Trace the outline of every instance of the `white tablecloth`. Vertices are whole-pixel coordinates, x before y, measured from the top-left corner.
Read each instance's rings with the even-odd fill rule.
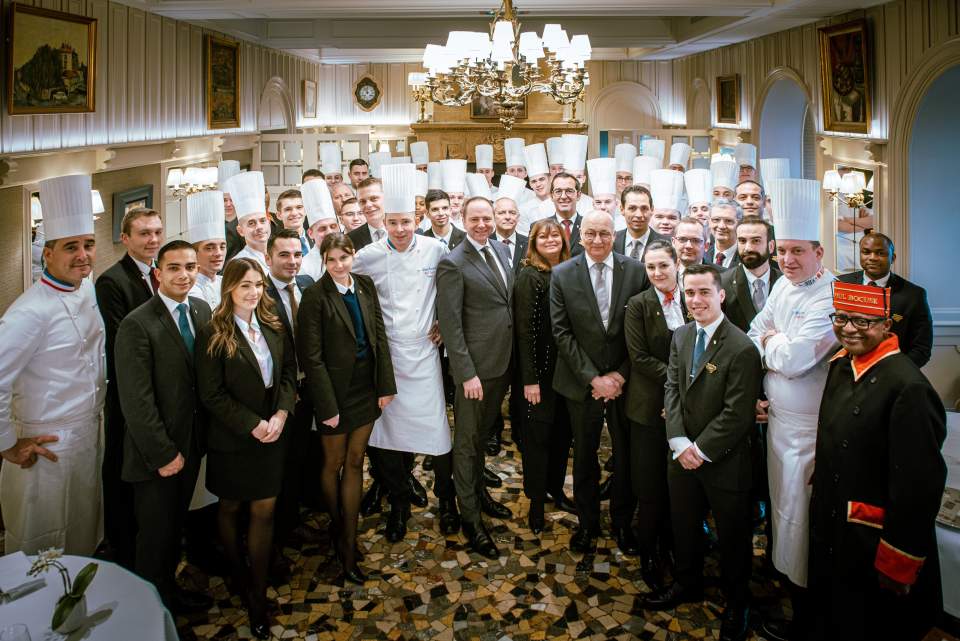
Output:
[[[86,592],[87,614],[86,625],[66,638],[90,641],[178,641],[178,635],[171,615],[162,604],[154,586],[113,563],[68,555],[60,560],[69,571],[72,579],[89,561],[99,564],[98,572]],[[50,624],[55,604],[63,590],[59,573],[52,569],[43,574],[47,582],[45,587],[19,599],[0,606],[0,621],[7,625],[17,623],[26,624],[33,641],[48,641],[65,638],[51,632]],[[16,555],[0,556],[0,571],[8,582],[14,565],[20,565],[24,557]],[[32,578],[24,575],[21,583]]]
[[[960,618],[960,531],[937,523],[936,530],[940,563],[941,568],[944,609],[950,615]],[[941,450],[947,466],[947,487],[960,489],[960,413],[947,411],[947,437]]]

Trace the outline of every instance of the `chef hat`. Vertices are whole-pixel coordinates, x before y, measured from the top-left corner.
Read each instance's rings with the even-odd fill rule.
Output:
[[[697,169],[691,169],[684,173],[684,182],[688,198],[687,199],[690,205],[712,202],[713,178],[710,170],[702,168]]]
[[[325,182],[320,180],[311,180],[301,186],[301,195],[309,227],[324,219],[336,219],[336,214],[330,190]]]
[[[497,198],[509,198],[519,205],[520,200],[527,183],[524,180],[511,175],[506,174],[501,176],[497,194]]]
[[[739,143],[734,150],[734,157],[738,167],[745,166],[756,167],[757,150],[756,146],[748,143]]]
[[[657,158],[659,162],[657,169],[661,168],[663,164],[663,160],[665,153],[665,141],[653,138],[647,138],[642,141],[642,155],[648,157]]]
[[[224,191],[230,193],[238,219],[242,220],[245,216],[262,215],[266,214],[265,201],[265,184],[262,172],[257,171],[241,172],[230,178]]]
[[[417,170],[416,175],[417,179],[416,196],[423,197],[425,198],[428,190],[429,180],[427,172],[421,170]]]
[[[409,156],[403,156],[399,157],[393,157],[390,163],[386,164],[408,164],[412,162],[412,158]]]
[[[650,185],[651,181],[650,176],[653,171],[661,168],[661,161],[655,157],[645,156],[640,155],[635,158],[633,164],[633,184],[646,185]]]
[[[427,172],[428,176],[428,189],[443,189],[442,170],[442,163],[439,161],[428,162]]]
[[[565,171],[570,172],[578,172],[585,170],[588,141],[589,139],[587,135],[573,134],[565,134],[562,136],[563,148],[563,163]]]
[[[833,305],[835,310],[859,313],[877,317],[888,317],[890,313],[890,288],[885,288],[855,283],[847,283],[836,280],[833,283]]]
[[[591,195],[595,196],[602,195],[616,194],[616,158],[595,158],[587,161]]]
[[[412,161],[415,165],[427,165],[429,162],[429,144],[425,141],[419,141],[410,144],[410,149]]]
[[[340,147],[338,143],[321,143],[320,147],[321,171],[327,176],[343,173],[342,164],[342,156]]]
[[[691,148],[689,144],[680,142],[672,144],[670,150],[670,160],[669,165],[673,165],[675,164],[683,166],[685,171],[688,164],[691,153]]]
[[[408,163],[399,164],[394,163],[383,167],[383,189],[384,193],[383,206],[385,214],[396,213],[413,213],[416,208],[417,178],[415,165]]]
[[[369,171],[370,176],[378,178],[382,178],[382,174],[381,167],[390,163],[391,155],[390,151],[378,151],[370,154],[368,159]]]
[[[221,191],[225,191],[224,186],[229,179],[235,175],[241,173],[240,164],[238,160],[223,160],[218,165],[218,175],[217,184]]]
[[[790,178],[790,162],[789,158],[770,158],[766,159],[760,159],[760,178],[765,184],[769,184],[773,180],[785,178]]]
[[[729,153],[719,152],[711,155],[711,164],[721,161],[728,161],[735,162],[734,156]]]
[[[43,222],[45,234],[45,240],[49,241],[76,236],[95,234],[91,192],[93,187],[90,175],[69,175],[44,180],[40,182],[40,202],[43,214]]]
[[[460,194],[465,193],[467,162],[465,159],[448,159],[441,161],[442,179],[442,189],[449,194]]]
[[[777,179],[770,182],[767,190],[772,206],[772,219],[778,239],[791,240],[820,241],[820,208],[821,186],[820,181],[797,179]]]
[[[632,172],[634,159],[637,155],[637,149],[633,144],[627,143],[621,143],[616,145],[614,155],[616,162],[616,172]]]
[[[518,166],[525,166],[524,150],[526,141],[522,138],[514,138],[509,138],[504,140],[505,163],[507,167]]]
[[[710,170],[712,175],[712,187],[724,187],[734,191],[738,183],[739,170],[737,165],[734,161],[728,160],[717,160],[711,164]]]
[[[684,173],[667,169],[656,169],[651,172],[650,179],[651,198],[654,207],[658,209],[679,210],[684,187]]]
[[[493,169],[493,149],[492,145],[487,144],[475,145],[475,156],[476,160],[475,164],[477,169]]]
[[[466,181],[469,197],[481,196],[489,200],[492,200],[492,194],[487,181],[486,177],[480,174],[470,173],[472,174],[466,174]]]
[[[564,147],[561,137],[549,137],[546,142],[546,147],[550,165],[563,165],[564,161]]]
[[[199,192],[188,195],[186,199],[187,206],[188,228],[187,235],[189,243],[196,243],[214,239],[226,239],[225,226],[224,199],[221,191],[211,190]]]
[[[529,177],[546,174],[549,174],[549,166],[546,149],[544,143],[536,143],[525,147],[523,152],[524,156],[524,163]]]

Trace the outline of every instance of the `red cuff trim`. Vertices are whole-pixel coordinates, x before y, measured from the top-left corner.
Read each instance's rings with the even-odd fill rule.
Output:
[[[881,539],[879,543],[875,560],[875,568],[897,582],[906,585],[911,585],[916,582],[919,572],[923,565],[925,558],[917,557],[898,549]]]
[[[879,529],[882,529],[886,509],[861,502],[848,501],[847,522],[856,523]]]

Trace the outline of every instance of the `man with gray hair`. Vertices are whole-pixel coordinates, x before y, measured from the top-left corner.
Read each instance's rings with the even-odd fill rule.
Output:
[[[739,264],[739,256],[737,251],[736,226],[743,216],[743,211],[735,200],[718,199],[712,204],[709,222],[710,230],[714,240],[713,245],[707,253],[706,262],[713,264],[723,271]]]

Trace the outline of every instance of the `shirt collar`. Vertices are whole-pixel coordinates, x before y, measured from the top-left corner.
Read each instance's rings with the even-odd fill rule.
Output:
[[[791,283],[796,287],[801,288],[810,286],[817,282],[825,273],[825,272],[822,266],[814,276],[802,282],[798,283]]]
[[[853,356],[850,360],[855,382],[861,378],[874,366],[882,360],[895,354],[900,353],[899,344],[899,340],[896,334],[892,334],[883,341],[872,351],[866,354],[859,356]],[[832,361],[850,356],[845,348],[841,348],[830,360]]]
[[[516,232],[511,233],[511,235],[505,238],[501,236],[495,232],[495,236],[496,240],[503,242],[505,240],[509,240],[511,244],[515,246],[517,241],[516,240],[517,236]]]
[[[681,294],[678,279],[678,282],[673,292],[673,302],[679,304]],[[665,294],[655,287],[653,288],[657,295],[660,302],[661,306],[663,306],[665,298]]]
[[[386,244],[393,252],[406,254],[411,252],[415,248],[417,241],[416,234],[414,234],[412,239],[406,250],[402,251],[398,250],[392,242],[388,236],[386,239]]]
[[[169,297],[158,291],[157,294],[165,305],[171,314],[174,314],[181,303]],[[189,308],[189,297],[182,302]]]
[[[866,285],[872,280],[877,286],[882,287],[886,287],[891,277],[892,272],[888,272],[885,276],[879,279],[870,279],[867,275],[865,271],[863,274],[863,284]]]
[[[141,272],[145,276],[149,276],[150,271],[152,268],[152,266],[142,262],[130,255],[130,257]]]
[[[771,270],[768,265],[768,268],[765,273],[761,276],[757,276],[753,274],[750,270],[743,266],[743,270],[746,277],[749,288],[752,288],[754,281],[759,280],[769,287],[770,276]]]
[[[481,244],[476,241],[468,234],[467,234],[466,238],[473,246],[478,252],[481,252],[483,248],[488,247],[490,243],[486,242]]]
[[[245,335],[248,333],[250,328],[253,328],[257,334],[262,334],[256,313],[251,315],[251,322],[248,323],[238,315],[234,314],[235,322]]]
[[[350,280],[350,284],[347,286],[342,285],[334,279],[333,279],[331,275],[331,279],[334,283],[339,293],[342,295],[353,292],[354,288],[354,281],[351,275]]]
[[[42,273],[41,281],[48,286],[57,291],[66,292],[72,292],[77,290],[78,288],[71,284],[53,277],[45,268]]]
[[[638,238],[634,238],[630,233],[628,228],[626,236],[626,245],[632,246],[632,243],[640,241],[645,248],[650,238],[651,232],[651,228],[648,226],[646,230],[642,236]]]
[[[270,271],[269,276],[274,285],[280,293],[287,290],[288,283],[277,279]],[[295,284],[296,281],[294,277],[290,284]]]
[[[614,265],[613,254],[612,252],[604,259],[603,264],[612,271]],[[588,255],[584,252],[585,257],[587,262],[588,269],[592,269],[595,264],[597,264],[597,261],[595,261]]]
[[[696,323],[697,329],[703,329],[706,334],[705,343],[709,343],[719,326],[725,318],[722,312],[715,321],[706,326],[701,326],[698,321]]]

